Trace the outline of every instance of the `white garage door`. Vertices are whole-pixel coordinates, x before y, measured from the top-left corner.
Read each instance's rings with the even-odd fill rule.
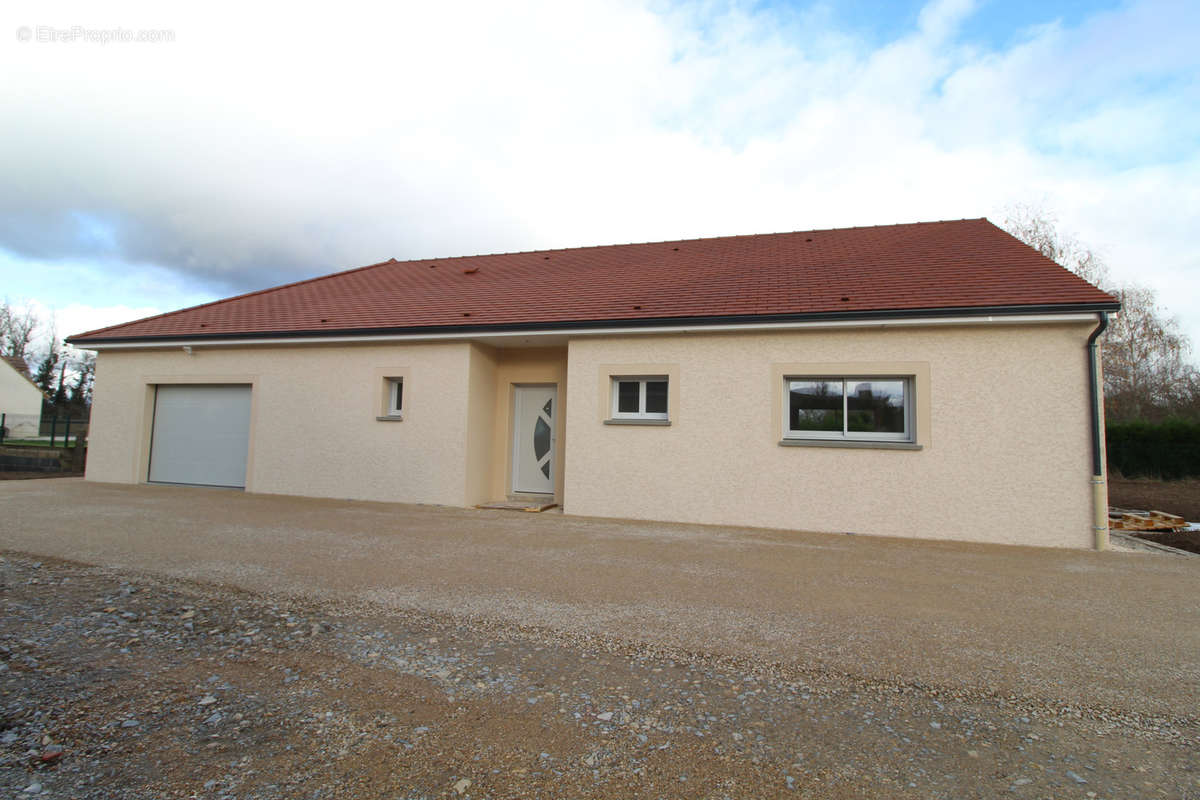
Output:
[[[158,482],[244,488],[249,434],[251,387],[247,385],[158,385],[156,393],[150,458],[149,481]]]

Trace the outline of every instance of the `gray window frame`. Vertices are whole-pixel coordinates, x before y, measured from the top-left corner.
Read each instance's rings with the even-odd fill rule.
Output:
[[[915,375],[797,375],[789,374],[783,377],[783,407],[783,440],[813,440],[839,442],[875,442],[916,443],[915,421],[916,417]],[[902,381],[904,388],[904,431],[900,433],[872,432],[857,432],[848,430],[849,421],[847,384],[857,381]],[[791,426],[790,387],[791,381],[821,381],[842,383],[842,432],[794,430]]]

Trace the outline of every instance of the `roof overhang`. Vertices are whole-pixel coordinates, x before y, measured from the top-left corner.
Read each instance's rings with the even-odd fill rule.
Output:
[[[1118,302],[1088,305],[991,307],[817,313],[813,314],[641,319],[434,327],[282,331],[143,337],[67,338],[68,343],[87,349],[139,349],[190,346],[244,346],[459,340],[491,342],[501,345],[514,338],[547,343],[586,336],[707,333],[716,332],[923,326],[1057,324],[1094,321],[1096,312],[1120,310]]]

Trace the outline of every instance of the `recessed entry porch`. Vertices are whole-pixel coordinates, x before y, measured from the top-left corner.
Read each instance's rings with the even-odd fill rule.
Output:
[[[480,413],[471,415],[483,427],[483,404],[490,403],[489,431],[469,432],[469,463],[478,461],[472,455],[481,448],[487,450],[487,464],[478,484],[468,488],[472,505],[539,510],[562,503],[567,355],[566,346],[542,348],[477,346],[472,366],[472,406],[480,405]]]

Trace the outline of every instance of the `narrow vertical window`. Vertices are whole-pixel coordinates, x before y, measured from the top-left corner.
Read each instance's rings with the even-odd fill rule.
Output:
[[[401,417],[403,412],[404,390],[403,378],[397,377],[386,378],[386,393],[387,399],[385,415],[391,417]]]

